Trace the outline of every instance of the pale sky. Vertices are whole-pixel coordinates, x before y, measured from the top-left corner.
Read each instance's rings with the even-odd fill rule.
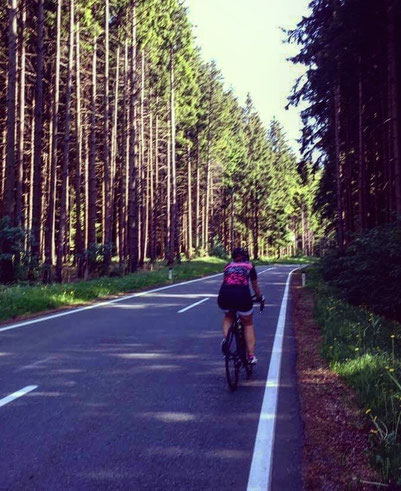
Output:
[[[245,99],[246,93],[250,92],[257,110],[267,126],[274,115],[281,122],[287,134],[288,143],[297,151],[299,147],[294,140],[299,138],[301,125],[299,110],[292,108],[286,112],[287,98],[297,77],[303,72],[285,59],[297,52],[297,48],[282,42],[284,35],[279,27],[293,28],[302,17],[307,15],[309,0],[186,0],[191,21],[194,26],[198,45],[201,47],[204,61],[215,60],[223,75],[227,86],[231,86],[242,103]]]

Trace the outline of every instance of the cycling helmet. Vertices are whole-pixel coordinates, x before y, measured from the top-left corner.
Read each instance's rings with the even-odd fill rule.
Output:
[[[232,251],[232,257],[234,261],[239,260],[249,261],[249,255],[247,249],[240,247],[236,248]]]

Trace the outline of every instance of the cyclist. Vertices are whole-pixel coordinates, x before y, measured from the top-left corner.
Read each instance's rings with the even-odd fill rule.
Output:
[[[244,327],[244,331],[248,352],[248,359],[251,364],[256,364],[257,360],[254,353],[255,345],[255,336],[253,324],[253,303],[249,287],[250,282],[259,302],[264,300],[258,284],[256,270],[252,262],[250,262],[248,253],[246,249],[239,247],[233,250],[232,255],[233,261],[227,264],[224,270],[224,276],[218,297],[218,305],[225,313],[223,321],[223,332],[222,351],[225,352],[225,343],[227,334],[230,327],[234,321],[234,312],[238,313]]]

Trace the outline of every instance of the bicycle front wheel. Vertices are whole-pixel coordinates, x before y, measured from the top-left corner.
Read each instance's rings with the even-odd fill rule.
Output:
[[[252,374],[253,370],[253,365],[249,363],[248,358],[248,353],[245,340],[244,334],[243,327],[242,327],[240,332],[238,342],[239,340],[239,352],[243,367],[244,366],[247,377],[249,379]]]
[[[241,362],[237,353],[237,343],[236,337],[230,328],[230,330],[226,339],[226,349],[225,362],[226,374],[227,382],[229,387],[232,391],[236,390],[238,386],[239,372]]]
[[[252,374],[253,370],[253,366],[248,360],[247,355],[246,353],[244,364],[247,377],[249,379]]]

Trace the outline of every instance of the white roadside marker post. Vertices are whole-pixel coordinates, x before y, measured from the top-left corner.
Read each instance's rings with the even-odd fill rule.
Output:
[[[169,267],[168,274],[168,278],[171,282],[173,278],[173,271],[172,267]]]
[[[301,274],[302,278],[302,287],[305,287],[306,283],[306,273],[303,273]]]

